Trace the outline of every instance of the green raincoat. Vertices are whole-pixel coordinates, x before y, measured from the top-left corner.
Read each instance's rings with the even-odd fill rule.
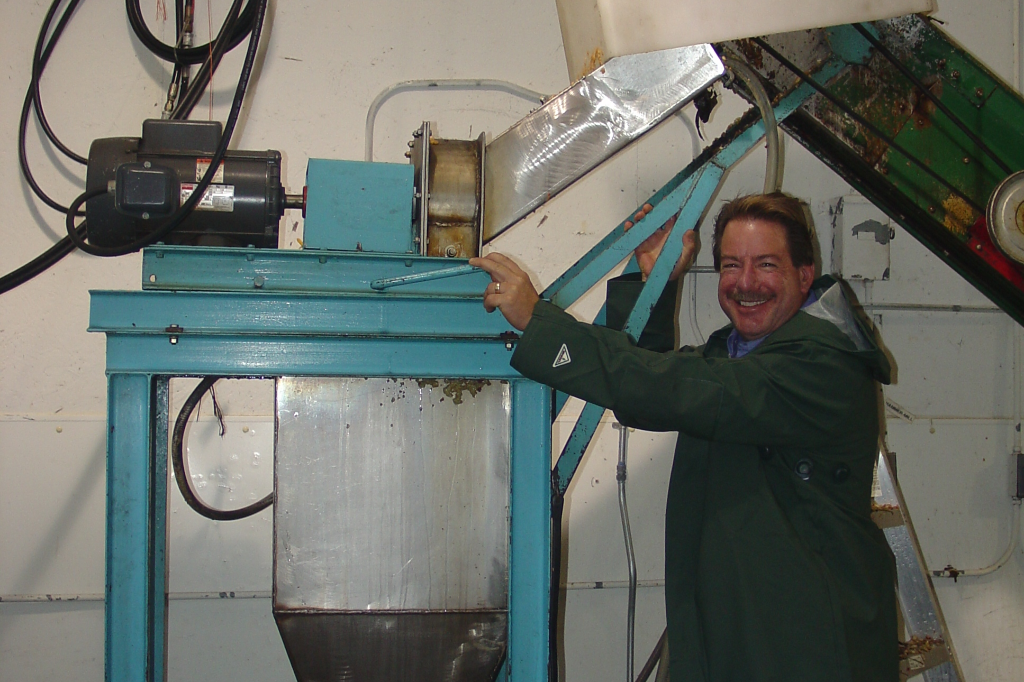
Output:
[[[511,362],[523,375],[612,410],[622,423],[646,430],[679,432],[668,493],[666,516],[666,602],[672,682],[895,682],[898,677],[895,564],[884,536],[871,520],[871,485],[879,438],[879,381],[889,383],[890,367],[885,357],[853,315],[840,285],[827,276],[813,283],[820,300],[803,309],[743,358],[729,359],[726,344],[731,325],[714,333],[705,346],[664,353],[641,349],[624,333],[579,322],[550,303],[539,302]]]

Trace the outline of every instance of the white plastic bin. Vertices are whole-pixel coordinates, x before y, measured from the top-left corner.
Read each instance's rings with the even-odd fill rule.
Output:
[[[617,56],[789,31],[889,18],[914,13],[928,13],[937,10],[935,0],[556,0],[570,78],[574,81],[582,77],[607,60]]]

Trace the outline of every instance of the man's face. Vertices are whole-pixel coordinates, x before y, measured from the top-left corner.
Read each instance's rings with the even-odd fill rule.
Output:
[[[795,267],[790,256],[784,227],[776,223],[756,218],[739,218],[731,221],[725,227],[721,242],[720,276],[718,292],[720,305],[742,338],[746,340],[755,340],[766,336],[780,327],[798,312],[806,298],[813,280],[814,267],[810,265]]]

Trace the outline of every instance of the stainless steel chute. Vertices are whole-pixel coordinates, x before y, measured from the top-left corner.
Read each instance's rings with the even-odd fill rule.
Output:
[[[693,46],[614,58],[557,95],[493,140],[486,148],[484,174],[487,199],[484,208],[483,241],[487,242],[662,121],[725,75],[724,65],[710,44]]]

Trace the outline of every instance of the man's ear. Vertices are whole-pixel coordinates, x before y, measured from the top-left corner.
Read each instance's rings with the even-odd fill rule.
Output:
[[[809,293],[812,284],[814,280],[815,269],[814,265],[805,265],[797,268],[800,284],[800,290],[805,295]]]

